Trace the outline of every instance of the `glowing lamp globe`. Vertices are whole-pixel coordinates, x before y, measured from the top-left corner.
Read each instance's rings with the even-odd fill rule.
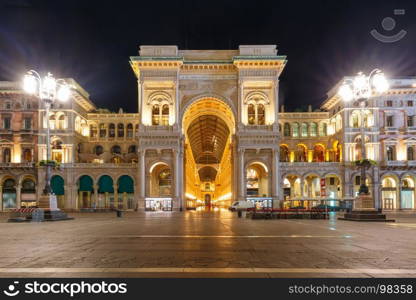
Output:
[[[383,73],[380,72],[373,75],[372,84],[374,88],[375,88],[377,92],[382,93],[386,92],[389,88],[389,85],[387,80]]]
[[[38,84],[37,80],[36,79],[33,75],[27,74],[24,76],[23,83],[23,87],[24,91],[30,94],[34,94],[37,92]]]
[[[348,102],[352,100],[353,98],[353,92],[351,88],[348,84],[343,84],[339,89],[338,94],[344,101]]]
[[[62,101],[63,102],[67,101],[70,97],[71,92],[69,87],[67,85],[63,85],[58,88],[57,96],[58,100]]]

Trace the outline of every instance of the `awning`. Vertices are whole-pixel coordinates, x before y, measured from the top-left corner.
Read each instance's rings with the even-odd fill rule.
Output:
[[[98,192],[101,193],[106,193],[106,192],[110,193],[114,193],[113,182],[112,178],[110,176],[106,175],[100,177],[98,184],[99,186]]]
[[[64,179],[60,176],[56,175],[52,177],[51,182],[51,186],[52,190],[55,195],[64,195]]]
[[[134,186],[133,181],[131,177],[126,175],[124,175],[120,177],[118,181],[118,192],[121,193],[134,193]]]

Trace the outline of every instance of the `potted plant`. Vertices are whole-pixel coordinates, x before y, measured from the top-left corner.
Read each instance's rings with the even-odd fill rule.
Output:
[[[39,166],[50,166],[54,168],[58,168],[60,167],[60,163],[54,160],[42,160],[39,162]]]

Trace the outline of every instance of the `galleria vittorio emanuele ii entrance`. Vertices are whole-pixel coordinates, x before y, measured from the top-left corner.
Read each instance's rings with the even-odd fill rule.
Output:
[[[183,117],[183,129],[185,136],[185,167],[185,187],[186,207],[189,209],[209,209],[229,206],[231,201],[233,180],[233,161],[232,157],[233,149],[232,137],[235,130],[235,122],[233,114],[230,108],[225,103],[218,99],[210,97],[206,97],[197,100],[188,107]]]

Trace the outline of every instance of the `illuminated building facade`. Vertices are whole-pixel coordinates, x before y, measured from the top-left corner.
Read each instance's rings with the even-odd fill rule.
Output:
[[[344,103],[336,94],[339,84],[328,93],[328,97],[318,110],[303,112],[286,112],[279,108],[279,77],[286,64],[286,57],[278,55],[274,45],[242,46],[237,50],[180,50],[175,46],[141,46],[139,55],[130,58],[130,64],[137,77],[138,91],[138,113],[114,113],[97,109],[90,100],[87,92],[70,79],[75,88],[71,101],[53,106],[49,118],[44,118],[44,111],[38,100],[24,94],[17,83],[0,82],[0,158],[1,210],[7,210],[12,208],[35,205],[44,185],[45,169],[40,163],[46,158],[45,129],[49,119],[52,136],[52,158],[61,164],[53,170],[52,189],[58,196],[58,207],[69,210],[80,210],[117,208],[155,211],[192,209],[201,206],[229,206],[233,200],[249,199],[264,207],[313,206],[325,201],[335,205],[341,200],[352,199],[359,190],[359,171],[352,163],[360,157],[360,125],[365,124],[366,155],[377,163],[368,172],[368,185],[379,209],[415,209],[416,125],[416,78],[390,79],[390,91],[369,99],[363,117],[354,103]]]

